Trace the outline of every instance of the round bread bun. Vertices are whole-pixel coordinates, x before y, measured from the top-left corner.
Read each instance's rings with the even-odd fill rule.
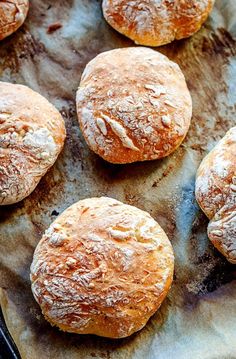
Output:
[[[29,1],[27,0],[10,0],[6,1],[0,1],[0,40],[1,40],[10,35],[18,29],[23,23],[24,22],[28,12],[29,6]]]
[[[106,20],[114,29],[130,38],[137,44],[149,46],[160,46],[171,42],[176,39],[182,39],[190,36],[199,30],[207,18],[212,9],[214,4],[214,0],[174,0],[170,1],[162,0],[139,0],[135,1],[131,0],[103,0],[103,13]]]
[[[235,164],[236,152],[236,127],[233,128],[227,132],[225,136],[207,156],[203,160],[197,172],[196,185],[196,197],[200,206],[210,220],[208,227],[208,236],[216,248],[227,258],[229,262],[236,264],[236,168]]]
[[[151,49],[140,47],[134,47],[111,50],[100,54],[89,63],[84,70],[76,98],[78,119],[85,139],[92,150],[106,160],[112,163],[128,163],[139,161],[158,159],[169,155],[180,145],[186,135],[190,124],[192,113],[192,104],[191,97],[186,84],[184,76],[177,64],[171,61],[165,56]]]
[[[53,105],[48,102],[44,97],[25,86],[2,82],[0,82],[0,91],[1,95],[0,102],[0,205],[12,204],[21,200],[30,194],[34,190],[41,178],[54,163],[63,147],[65,136],[65,127],[63,118]]]
[[[46,319],[52,324],[65,331],[83,334],[93,334],[106,337],[115,338],[127,337],[142,328],[159,307],[167,294],[173,278],[174,259],[172,247],[165,233],[155,220],[147,213],[139,209],[110,198],[102,197],[82,200],[76,203],[64,211],[53,223],[46,232],[37,246],[31,267],[31,278],[33,295],[39,304]]]

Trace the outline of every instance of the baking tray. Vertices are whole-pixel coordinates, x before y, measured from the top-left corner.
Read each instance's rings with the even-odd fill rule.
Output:
[[[14,342],[9,332],[8,331],[3,318],[2,312],[0,309],[0,349],[1,347],[0,355],[0,359],[20,359],[20,355]]]
[[[216,251],[208,240],[206,231],[208,221],[197,205],[194,194],[195,174],[201,160],[230,127],[235,126],[236,97],[236,2],[232,0],[217,0],[212,14],[201,30],[192,37],[157,49],[179,64],[185,75],[193,100],[193,119],[187,138],[177,151],[164,160],[126,165],[112,165],[99,158],[89,150],[79,130],[75,110],[75,95],[83,69],[88,61],[101,52],[118,47],[133,46],[132,42],[116,32],[107,25],[101,14],[101,2],[96,0],[54,1],[32,0],[30,4],[30,11],[26,22],[20,30],[0,44],[0,80],[9,82],[26,84],[46,97],[60,110],[66,122],[67,136],[65,147],[54,166],[44,177],[34,192],[18,205],[0,207],[0,301],[6,325],[23,359],[53,358],[62,359],[66,358],[153,359],[236,359],[235,323],[236,305],[236,280],[235,266],[231,265]],[[30,290],[29,269],[34,250],[44,231],[63,210],[81,198],[106,195],[148,211],[160,224],[169,236],[175,251],[175,273],[173,285],[165,302],[143,330],[127,339],[117,340],[63,333],[52,327],[44,320]],[[55,31],[48,34],[48,28],[55,23],[63,25]],[[3,329],[5,338],[10,342],[7,332]]]

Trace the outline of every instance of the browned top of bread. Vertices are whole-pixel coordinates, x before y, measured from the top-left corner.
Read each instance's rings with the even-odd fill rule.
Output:
[[[65,129],[64,122],[60,114],[53,105],[48,102],[44,97],[25,86],[0,82],[0,91],[1,95],[0,100],[0,205],[5,204],[9,204],[17,202],[29,195],[34,189],[43,175],[54,163],[63,146],[65,137]]]
[[[86,141],[92,150],[109,162],[116,163],[128,163],[161,158],[168,155],[176,149],[183,140],[189,128],[192,112],[192,106],[191,97],[186,84],[184,76],[177,64],[171,61],[164,55],[151,49],[139,47],[112,50],[102,53],[92,60],[85,68],[77,94],[77,110],[80,126]]]
[[[50,323],[57,326],[63,330],[83,334],[94,334],[107,337],[118,338],[125,337],[142,328],[158,308],[166,295],[172,281],[174,260],[172,247],[165,233],[149,214],[139,209],[110,198],[101,197],[82,200],[65,210],[47,230],[36,248],[31,268],[32,291],[36,300],[40,305],[43,313]]]
[[[10,35],[18,29],[23,23],[27,15],[29,6],[29,1],[27,0],[0,0],[0,40]]]
[[[228,260],[233,263],[236,263],[236,168],[235,164],[236,152],[236,127],[232,127],[212,151],[205,157],[200,166],[197,173],[196,184],[196,197],[199,204],[202,209],[211,221],[210,222],[208,228],[208,233],[209,237],[213,243]]]
[[[207,18],[214,4],[214,0],[173,0],[169,1],[163,0],[139,0],[135,1],[131,0],[103,0],[103,14],[108,23],[115,29],[133,40],[138,44],[150,46],[158,46],[166,44],[176,39],[180,39],[188,37],[198,31],[203,23]]]

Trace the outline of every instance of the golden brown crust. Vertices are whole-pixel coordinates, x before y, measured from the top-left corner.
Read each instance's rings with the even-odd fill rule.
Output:
[[[46,319],[63,330],[83,334],[94,334],[107,337],[116,338],[126,337],[141,329],[158,308],[165,297],[172,282],[174,261],[172,247],[165,233],[149,214],[139,209],[110,198],[101,197],[82,200],[65,210],[47,230],[36,248],[31,268],[32,291],[36,300],[39,304]]]
[[[236,168],[235,164],[236,152],[236,127],[232,127],[227,133],[221,141],[217,145],[203,160],[197,172],[196,185],[196,197],[200,206],[210,220],[208,227],[208,236],[216,248],[231,262],[236,264]]]
[[[103,14],[108,23],[115,29],[141,45],[152,46],[158,46],[166,44],[176,39],[180,39],[188,37],[198,31],[207,18],[214,4],[214,0],[174,0],[170,1],[162,0],[157,1],[153,0],[140,0],[136,1],[128,0],[103,0]]]
[[[128,163],[161,158],[170,154],[180,145],[187,133],[190,123],[192,112],[192,106],[191,97],[186,84],[184,76],[177,64],[171,61],[165,56],[151,49],[140,47],[133,47],[114,50],[102,53],[92,60],[85,68],[77,94],[77,111],[79,123],[85,139],[92,150],[106,160],[113,163]]]
[[[20,201],[31,193],[47,170],[53,165],[63,146],[65,137],[65,125],[62,117],[55,107],[47,101],[44,97],[25,86],[0,82],[0,186],[0,205],[11,204]]]
[[[27,0],[0,0],[0,40],[1,40],[10,35],[18,29],[23,23],[24,22],[28,12],[29,6],[29,1]]]

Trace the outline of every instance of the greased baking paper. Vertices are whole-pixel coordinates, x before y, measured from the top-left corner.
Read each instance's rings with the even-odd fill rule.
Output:
[[[210,17],[201,30],[191,38],[173,43],[158,49],[179,64],[185,75],[193,100],[193,115],[191,127],[186,139],[178,150],[166,159],[128,165],[112,165],[103,161],[89,150],[80,132],[75,111],[75,93],[85,64],[100,52],[123,46],[133,46],[132,42],[115,32],[102,18],[100,1],[90,0],[60,1],[35,0],[30,2],[29,16],[25,24],[17,33],[0,43],[0,80],[25,84],[43,95],[59,109],[65,119],[68,133],[65,148],[54,166],[41,181],[37,188],[28,198],[16,205],[0,207],[0,280],[1,290],[0,301],[6,323],[23,359],[53,358],[62,359],[68,358],[151,359],[236,359],[236,267],[230,264],[222,257],[208,240],[206,231],[208,221],[197,205],[194,195],[195,174],[201,160],[215,144],[236,121],[236,2],[232,0],[218,0]],[[93,336],[83,336],[64,333],[50,326],[44,319],[30,289],[29,271],[34,249],[45,229],[66,207],[83,198],[106,195],[148,211],[160,224],[169,236],[175,251],[175,278],[168,296],[159,310],[141,332],[122,340],[110,340]]]

